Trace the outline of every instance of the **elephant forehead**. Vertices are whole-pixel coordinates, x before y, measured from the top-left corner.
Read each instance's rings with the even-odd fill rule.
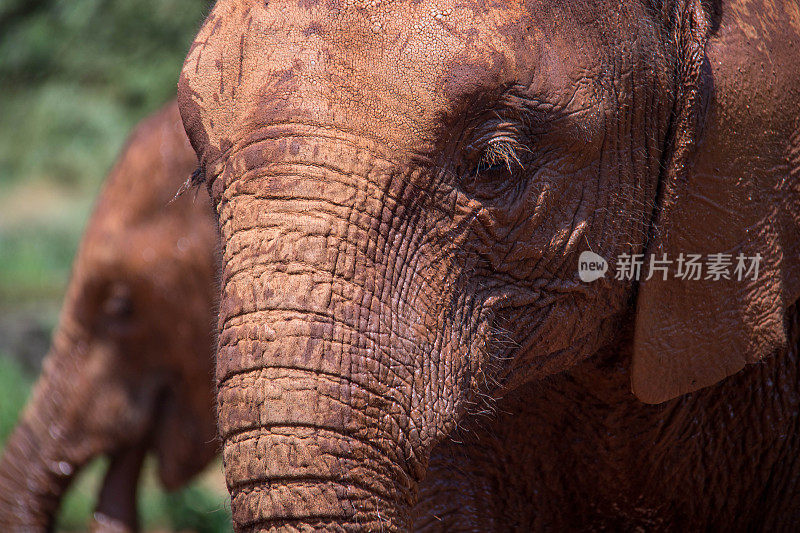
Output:
[[[515,79],[518,72],[531,72],[546,37],[542,31],[530,31],[529,15],[518,1],[503,2],[491,9],[449,0],[409,2],[383,2],[379,0],[347,0],[331,2],[305,0],[262,3],[219,2],[201,30],[187,58],[181,79],[198,109],[209,145],[223,150],[249,120],[257,124],[273,121],[305,119],[326,124],[357,124],[369,117],[375,133],[390,132],[395,138],[417,141],[463,96],[484,87],[495,87]]]

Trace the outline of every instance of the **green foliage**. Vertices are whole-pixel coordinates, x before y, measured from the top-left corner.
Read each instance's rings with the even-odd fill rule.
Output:
[[[107,93],[59,81],[50,81],[39,85],[13,89],[5,94],[0,103],[0,116],[4,117],[1,128],[14,128],[0,139],[1,186],[7,189],[10,185],[25,181],[43,182],[63,188],[75,189],[91,194],[104,176],[135,119],[133,111],[121,105]]]
[[[175,530],[182,530],[195,531],[199,533],[212,533],[232,531],[232,524],[229,505],[221,503],[219,495],[202,486],[193,485],[179,491],[166,494],[163,500],[165,507],[165,513],[168,517],[171,527]]]
[[[132,126],[173,97],[182,60],[208,8],[206,0],[6,0],[0,3],[0,77],[3,95],[0,99],[0,296],[0,308],[5,303],[59,297],[65,286],[71,260],[92,201]]]
[[[90,203],[87,199],[62,197],[54,201],[54,211],[45,216],[23,217],[18,220],[10,220],[7,226],[0,225],[0,301],[17,302],[28,300],[58,300],[66,286],[72,260],[78,244]],[[33,191],[32,198],[23,201],[31,203],[42,198]]]
[[[58,531],[87,531],[95,505],[98,492],[100,488],[104,473],[108,465],[108,460],[104,458],[98,458],[82,469],[73,482],[70,489],[63,498],[56,522]]]
[[[0,446],[4,443],[16,423],[19,414],[27,399],[33,379],[25,373],[21,365],[4,354],[0,353]]]
[[[179,67],[206,9],[207,2],[200,0],[49,0],[34,2],[27,0],[13,0],[0,13],[0,36],[0,78],[13,85],[30,85],[59,80],[102,91],[127,108],[140,111],[151,109],[171,97]]]

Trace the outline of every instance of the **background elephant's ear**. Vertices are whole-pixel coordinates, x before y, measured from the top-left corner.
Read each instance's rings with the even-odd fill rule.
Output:
[[[700,1],[688,0],[677,12],[675,32],[678,55],[677,90],[668,150],[664,159],[655,215],[645,259],[646,268],[651,258],[673,260],[668,278],[664,281],[660,272],[639,284],[632,367],[632,391],[642,401],[655,404],[710,385],[785,347],[787,336],[784,323],[786,311],[800,296],[800,143],[798,112],[800,97],[794,86],[798,81],[799,52],[779,43],[797,37],[798,30],[776,16],[770,35],[744,35],[736,22],[726,26],[726,20],[736,20],[741,14],[725,13],[718,34],[713,38],[712,15]],[[676,278],[679,254],[702,254],[700,280]],[[726,264],[729,279],[716,279],[709,264]],[[760,258],[758,272],[737,270],[741,253],[745,269],[753,266],[754,257]]]

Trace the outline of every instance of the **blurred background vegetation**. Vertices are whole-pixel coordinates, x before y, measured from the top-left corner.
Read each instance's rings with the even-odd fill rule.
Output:
[[[128,133],[138,121],[174,96],[177,77],[185,52],[210,6],[206,0],[0,0],[0,445],[4,442],[25,402],[48,344],[68,279],[71,262],[94,199]],[[229,522],[226,494],[217,463],[195,484],[175,494],[166,494],[158,488],[151,467],[147,467],[140,493],[140,507],[146,530],[227,531]],[[103,468],[101,460],[91,465],[78,479],[61,509],[58,530],[85,530]]]

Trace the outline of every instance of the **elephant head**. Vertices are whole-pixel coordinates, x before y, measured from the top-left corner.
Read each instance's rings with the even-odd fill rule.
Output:
[[[405,529],[431,449],[467,416],[516,386],[568,369],[616,339],[623,321],[635,320],[632,389],[641,400],[656,403],[711,385],[786,343],[782,312],[798,298],[798,228],[796,75],[760,83],[752,65],[794,31],[788,15],[772,26],[763,51],[720,49],[719,79],[712,75],[707,47],[720,14],[700,1],[561,2],[287,1],[219,0],[188,53],[178,88],[181,114],[218,214],[223,254],[217,366],[218,414],[235,526],[241,530],[276,527],[381,530]],[[765,259],[758,280],[602,279],[587,284],[578,278],[578,257],[587,249],[609,260],[625,254],[660,254],[739,252]],[[774,71],[793,72],[791,54],[772,57]],[[731,25],[744,24],[746,9],[733,7]]]
[[[195,165],[195,159],[181,126],[177,106],[174,102],[138,126],[104,186],[79,249],[51,349],[31,399],[7,444],[0,465],[0,530],[29,531],[50,528],[62,494],[75,472],[93,457],[106,454],[112,459],[98,503],[99,520],[113,520],[135,528],[135,490],[143,456],[149,449],[157,454],[161,481],[169,488],[178,488],[212,459],[216,452],[212,372],[214,299],[216,292],[216,230],[207,199],[190,195],[170,202]]]

